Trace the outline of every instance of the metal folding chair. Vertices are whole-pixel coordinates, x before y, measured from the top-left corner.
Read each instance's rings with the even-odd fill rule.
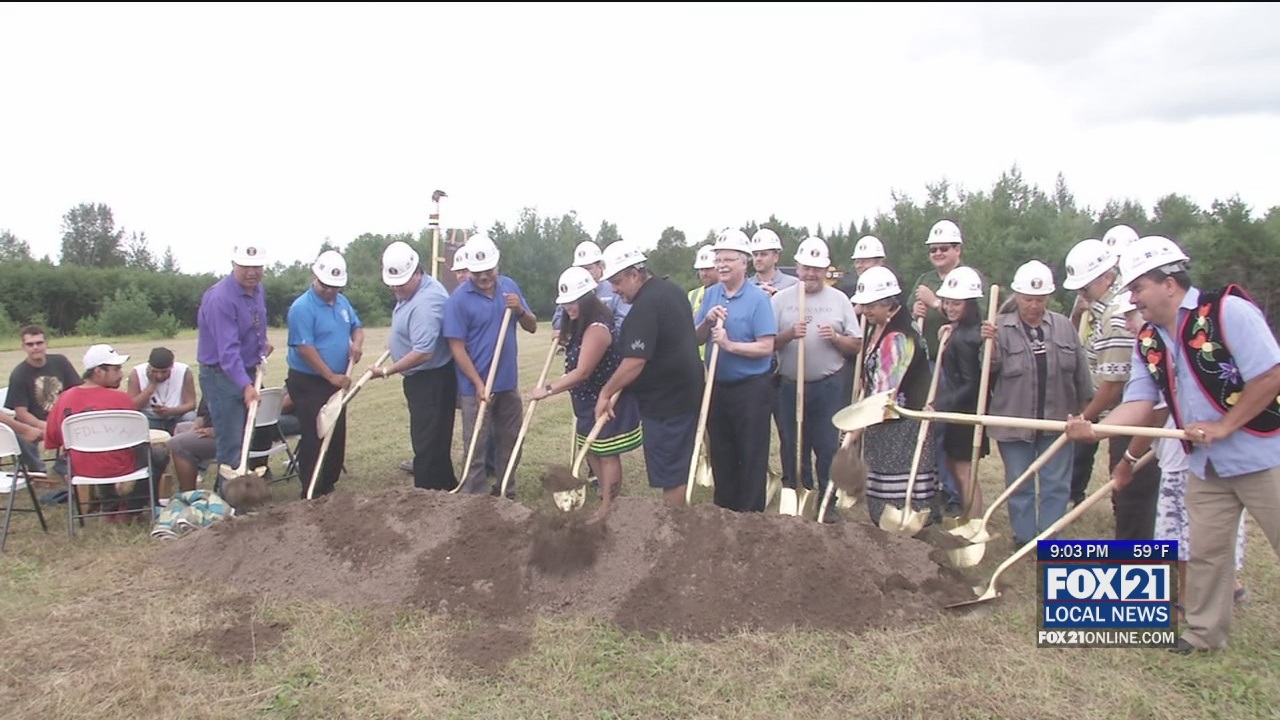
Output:
[[[72,415],[63,420],[62,429],[65,447],[68,451],[68,534],[73,537],[76,520],[84,527],[84,518],[127,514],[129,510],[111,510],[95,512],[82,512],[77,488],[114,485],[121,496],[131,495],[132,485],[126,485],[127,489],[119,486],[142,481],[146,483],[148,500],[146,511],[153,514],[156,503],[155,487],[152,481],[149,422],[141,412],[121,410],[87,411]],[[141,447],[141,468],[115,477],[92,477],[80,473],[74,461],[75,453],[93,454],[131,450],[137,453]]]
[[[48,528],[24,461],[22,450],[15,432],[6,425],[0,425],[0,466],[11,457],[13,465],[12,472],[0,472],[0,491],[7,494],[6,509],[3,524],[3,529],[0,533],[0,552],[4,551],[13,512],[34,512],[38,517],[42,530],[47,533]],[[32,508],[15,508],[15,496],[25,487],[32,503]]]

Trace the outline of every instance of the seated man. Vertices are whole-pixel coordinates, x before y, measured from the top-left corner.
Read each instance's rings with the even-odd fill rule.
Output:
[[[33,427],[44,433],[49,412],[58,397],[64,390],[80,385],[82,381],[71,362],[63,355],[49,353],[44,331],[38,326],[28,325],[21,330],[21,339],[26,358],[10,374],[5,406],[14,411],[14,418],[19,424]],[[41,475],[46,472],[46,466],[36,443],[29,440],[30,432],[19,432],[19,426],[12,426],[18,434],[28,469],[34,474]],[[65,461],[59,457],[53,470],[60,475],[65,473]]]
[[[91,346],[84,355],[83,384],[67,389],[60,394],[48,414],[49,420],[45,432],[45,441],[49,448],[61,448],[64,440],[62,431],[63,421],[72,415],[86,412],[108,410],[136,410],[129,396],[119,389],[123,376],[123,366],[129,356],[117,354],[110,345],[100,344]],[[71,452],[71,471],[78,476],[104,478],[125,475],[143,466],[147,459],[143,452],[152,452],[152,484],[168,464],[163,449],[143,444],[135,449],[93,453]],[[120,497],[114,484],[93,486],[105,510],[119,512],[144,510],[149,490],[139,482],[126,497]],[[150,522],[150,514],[142,514],[139,519]]]
[[[173,461],[174,472],[180,491],[188,491],[196,489],[198,475],[216,458],[216,447],[214,430],[210,421],[207,403],[202,399],[197,410],[197,416],[194,422],[184,422],[177,425],[173,436],[168,443],[168,449]],[[300,421],[291,413],[292,401],[285,393],[282,411],[277,426],[256,427],[249,447],[255,451],[270,449],[277,436],[277,428],[284,437],[293,437],[300,433]],[[268,456],[249,461],[251,469],[269,463]]]
[[[194,376],[186,363],[176,362],[172,351],[159,346],[151,351],[148,362],[135,366],[129,376],[128,391],[136,408],[148,417],[151,428],[173,433],[178,422],[194,421],[197,402]]]

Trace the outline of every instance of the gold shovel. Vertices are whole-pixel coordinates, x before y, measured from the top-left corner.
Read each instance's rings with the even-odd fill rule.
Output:
[[[806,505],[812,490],[803,490],[803,497],[799,497],[802,485],[803,448],[802,441],[804,410],[804,378],[805,347],[804,338],[797,338],[796,405],[794,448],[795,461],[792,480],[796,487],[784,487],[780,489],[779,514],[794,516],[801,513],[801,507]],[[805,294],[802,282],[798,286],[798,308],[799,322],[805,323]]]
[[[695,444],[691,458],[689,472],[686,484],[685,503],[690,504],[698,470],[698,466],[705,433],[719,352],[720,346],[713,342],[711,346],[703,394],[698,421],[695,431]],[[723,319],[717,321],[716,328],[723,328]]]
[[[320,436],[322,440],[312,475],[309,481],[305,498],[309,500],[313,499],[315,486],[326,456],[332,437],[332,430],[346,405],[372,377],[373,368],[369,368],[357,382],[346,391],[339,391],[335,393],[321,410],[318,418],[317,429],[320,433],[324,422],[328,422],[328,426]],[[381,366],[390,356],[389,348],[379,357],[373,367]],[[351,374],[354,363],[350,363],[346,374]],[[337,403],[333,403],[334,397],[338,398]]]
[[[985,428],[980,425],[974,428],[969,470],[968,487],[965,493],[962,513],[957,522],[957,526],[963,526],[970,522],[975,500],[980,493],[978,474],[983,436]],[[984,339],[983,354],[978,400],[976,411],[979,416],[985,414],[989,398],[990,377],[995,345],[994,338]],[[990,292],[987,322],[994,324],[997,318],[999,294],[999,286],[991,285]]]
[[[568,468],[554,465],[548,467],[542,481],[545,488],[552,490],[554,504],[563,511],[568,512],[585,504],[587,482],[580,474],[581,467],[591,446],[610,419],[609,414],[598,417],[574,459],[572,466]],[[622,391],[618,391],[611,397],[614,404],[619,398]]]
[[[853,441],[853,433],[847,433],[833,459],[827,486],[817,517],[819,523],[823,522],[832,497],[840,484],[851,491],[846,493],[842,488],[838,501],[842,509],[850,508],[857,503],[861,492],[865,489],[866,469],[861,456],[861,442],[855,449]],[[862,354],[861,350],[855,359],[853,386],[851,401],[855,403],[861,398]],[[865,343],[866,335],[866,317],[860,316],[860,335]]]
[[[926,418],[920,424],[910,472],[906,487],[904,503],[901,509],[890,503],[885,504],[878,525],[882,530],[912,537],[921,531],[928,519],[929,511],[917,511],[912,508],[912,495],[914,482],[918,473],[928,432],[932,421]],[[944,326],[940,339],[937,359],[926,402],[930,405],[934,402],[942,370],[942,354],[950,337],[950,326]]]
[[[485,399],[479,403],[473,429],[472,435],[458,484],[451,490],[449,494],[457,494],[465,483],[484,421],[488,404],[488,398],[494,382],[505,338],[509,327],[512,314],[512,309],[508,306],[504,311],[500,328],[484,389]]]
[[[528,431],[538,400],[530,400],[526,410],[524,420],[517,437],[507,465],[502,476],[499,497],[506,497],[506,490],[524,439]],[[544,387],[550,366],[558,348],[557,340],[553,337],[550,348],[535,387]]]
[[[984,591],[982,587],[974,588],[974,592],[978,594],[977,598],[947,605],[946,608],[959,608],[986,602],[1000,597],[997,581],[1001,574],[1020,559],[1038,548],[1038,541],[1050,538],[1078,519],[1095,504],[1111,493],[1116,481],[1112,479],[1097,491],[1091,495],[1040,534],[1030,541],[999,565],[990,580]],[[1153,452],[1150,451],[1140,459],[1140,463],[1154,456]]]

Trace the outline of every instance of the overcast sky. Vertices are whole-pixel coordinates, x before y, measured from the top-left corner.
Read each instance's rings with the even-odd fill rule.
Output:
[[[126,230],[145,231],[156,254],[172,246],[184,271],[225,270],[236,239],[262,241],[274,261],[312,260],[326,236],[341,246],[363,232],[392,233],[426,228],[433,190],[443,188],[445,225],[511,223],[525,206],[551,216],[574,210],[593,233],[606,218],[626,237],[651,245],[669,224],[698,239],[709,230],[776,215],[790,223],[832,226],[888,209],[895,188],[921,199],[927,184],[944,178],[969,190],[984,190],[1016,162],[1027,179],[1049,190],[1060,171],[1079,201],[1099,208],[1110,198],[1131,198],[1147,205],[1173,191],[1204,205],[1237,193],[1260,212],[1280,202],[1275,164],[1280,155],[1280,6],[1238,4],[845,5],[804,3],[639,5],[346,5],[0,5],[0,225],[31,243],[34,254],[58,257],[62,215],[79,202],[106,202]]]

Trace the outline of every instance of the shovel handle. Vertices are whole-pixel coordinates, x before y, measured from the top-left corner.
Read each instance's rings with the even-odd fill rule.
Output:
[[[805,338],[798,338],[797,350],[795,435],[794,440],[795,460],[794,471],[795,475],[792,479],[797,488],[802,487],[803,463],[804,458],[803,447],[803,425],[805,402]],[[803,282],[795,285],[797,289],[799,322],[807,325],[806,316],[805,290]]]
[[[1035,458],[1028,468],[1012,483],[1004,491],[988,508],[980,522],[983,529],[993,516],[995,510],[1010,498],[1023,483],[1036,473],[1058,452],[1070,441],[1067,435],[1061,434],[1045,451]],[[968,518],[961,518],[962,525]]]
[[[931,423],[931,419],[925,419],[921,422],[914,452],[911,469],[908,478],[904,503],[904,508],[899,525],[900,531],[905,529],[907,517],[911,512],[913,486],[918,473],[923,454],[923,450]],[[950,336],[950,326],[944,326],[940,340],[937,358],[933,375],[931,380],[926,403],[931,405],[935,399],[942,370],[942,354],[948,343]]]
[[[895,405],[890,409],[891,413],[914,419],[930,419],[936,422],[1004,427],[1050,432],[1066,432],[1066,421],[1044,420],[1004,416],[980,415],[960,413],[930,412],[905,409]],[[1095,433],[1135,437],[1166,438],[1182,440],[1190,440],[1182,429],[1158,427],[1114,425],[1096,423],[1091,425]]]
[[[487,408],[487,398],[492,388],[505,339],[512,315],[512,309],[508,306],[504,311],[502,321],[486,381],[484,391],[485,399],[479,403],[473,429],[471,441],[469,445],[459,482],[449,493],[457,494],[465,482],[485,417]]]
[[[962,524],[969,520],[977,492],[978,472],[983,437],[985,428],[978,425],[974,430],[970,464],[970,473],[968,490],[964,499],[964,506],[960,520]],[[983,356],[978,399],[976,411],[979,416],[985,414],[988,405],[991,367],[993,362],[994,338],[986,338],[983,344]],[[997,315],[1000,290],[999,286],[993,284],[990,289],[988,314],[987,321],[994,325]]]
[[[597,418],[576,457],[571,470],[572,475],[576,478],[580,477],[579,473],[583,462],[589,451],[591,445],[597,438],[603,427],[609,420],[608,413]],[[614,393],[611,399],[611,405],[616,403],[622,393],[619,391]]]
[[[695,431],[695,442],[686,484],[685,503],[690,504],[695,481],[696,471],[709,411],[709,406],[712,393],[719,350],[719,345],[713,342],[710,350],[703,394],[698,421]],[[716,327],[723,327],[723,320],[718,320]]]
[[[247,473],[248,458],[254,432],[259,401],[255,399],[250,405],[247,410],[246,420],[240,461],[236,469],[236,474],[241,475]],[[254,385],[256,391],[261,391],[264,378],[264,369],[265,357],[256,369]]]
[[[528,431],[538,400],[531,398],[507,465],[501,478],[500,497],[506,497],[506,490],[524,439]],[[557,349],[557,344],[554,336],[551,345],[535,387],[541,387],[545,385],[549,369]]]

